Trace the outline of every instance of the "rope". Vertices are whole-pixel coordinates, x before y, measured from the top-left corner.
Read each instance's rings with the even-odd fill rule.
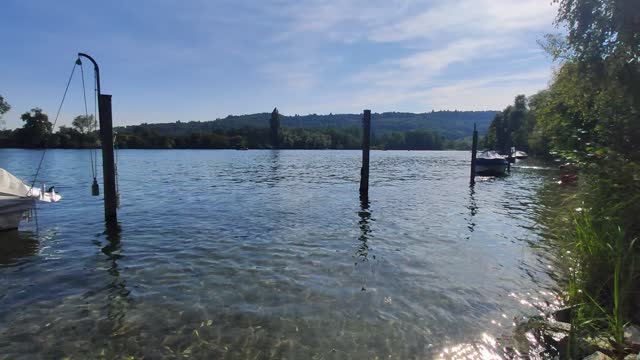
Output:
[[[69,78],[61,101],[52,126],[51,131],[55,128],[63,105],[66,98],[67,93],[76,67],[75,61]],[[46,154],[47,148],[47,143],[45,140],[45,146],[38,166],[29,190],[25,196],[27,196],[31,190],[34,186],[38,176],[44,159]]]
[[[94,70],[94,116],[93,121],[94,119],[93,127],[94,125],[94,131],[98,131],[98,124],[97,120],[98,116],[98,87],[97,78]],[[95,178],[96,177],[97,178],[98,171],[97,168],[97,150],[94,146],[93,153],[93,155],[96,168]]]
[[[84,75],[83,66],[80,62],[80,66],[82,78],[83,98],[84,100],[85,116],[88,120],[89,119],[88,108],[87,103],[86,92]],[[97,175],[97,162],[95,166],[94,165],[94,158],[93,151],[90,151],[90,155],[91,171],[93,178],[96,179]],[[90,133],[91,129],[91,125],[88,130]]]
[[[118,175],[118,171],[117,167],[118,157],[117,136],[117,132],[115,130],[113,136],[115,154],[114,165],[115,178],[116,192],[116,193],[119,198],[119,192]]]

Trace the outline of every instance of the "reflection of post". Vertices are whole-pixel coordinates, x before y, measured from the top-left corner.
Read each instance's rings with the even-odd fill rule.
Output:
[[[368,260],[368,255],[369,245],[368,247],[369,234],[371,231],[370,227],[371,213],[369,210],[369,201],[366,199],[361,199],[360,203],[361,205],[360,211],[358,213],[360,219],[358,223],[360,228],[361,233],[359,237],[360,244],[358,248],[357,255],[364,261]]]
[[[360,202],[360,210],[358,213],[359,219],[358,223],[360,230],[360,236],[358,237],[359,243],[356,254],[360,261],[356,261],[354,265],[357,267],[359,263],[367,263],[371,268],[371,264],[369,261],[369,243],[371,230],[370,226],[371,218],[371,213],[369,209],[369,200],[361,197]],[[367,280],[366,282],[367,275],[364,269],[360,269],[362,276],[363,276],[362,281],[361,291],[367,291]],[[372,258],[375,259],[375,254]]]
[[[360,197],[363,199],[368,200],[369,178],[369,169],[370,147],[371,118],[371,110],[364,110],[363,123],[362,148],[362,153],[363,161],[361,171],[360,193]]]
[[[121,244],[120,227],[116,224],[111,224],[107,223],[107,227],[105,232],[108,243],[101,250],[107,257],[110,261],[110,265],[106,272],[111,276],[111,281],[107,284],[106,288],[108,292],[107,315],[108,319],[115,322],[113,325],[113,330],[116,331],[124,325],[124,317],[127,305],[130,300],[129,297],[130,291],[126,286],[126,281],[120,277],[120,273],[118,264],[118,260],[123,257]]]
[[[476,162],[477,144],[478,140],[478,133],[476,128],[476,124],[474,123],[473,137],[472,142],[471,168],[470,171],[470,185],[474,185],[475,184]]]
[[[279,158],[280,156],[280,151],[276,150],[271,150],[271,162],[270,166],[271,174],[271,179],[269,179],[268,184],[271,187],[275,187],[279,179],[278,175],[280,164]]]
[[[478,209],[477,203],[475,197],[475,192],[474,187],[470,187],[469,200],[469,204],[468,208],[470,211],[470,215],[468,228],[470,231],[470,233],[474,231],[475,226],[474,217],[477,215]]]

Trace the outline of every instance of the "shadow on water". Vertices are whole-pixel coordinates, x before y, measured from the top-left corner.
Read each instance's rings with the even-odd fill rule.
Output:
[[[271,178],[269,182],[268,182],[270,187],[275,187],[280,179],[280,150],[271,150],[270,155],[270,162],[269,167]]]
[[[26,231],[10,230],[6,231],[0,232],[0,266],[11,266],[19,264],[25,258],[36,255],[39,247],[37,232],[31,231]]]
[[[370,208],[370,202],[368,197],[360,196],[360,209],[358,213],[359,218],[358,225],[360,229],[360,234],[358,238],[359,243],[356,252],[357,259],[359,260],[354,263],[355,268],[361,263],[365,263],[369,264],[370,246],[369,242],[371,238],[371,228],[372,214]],[[363,284],[360,291],[366,291],[366,282],[363,278]],[[372,255],[373,259],[375,259],[375,255]]]
[[[473,234],[476,224],[474,220],[474,219],[478,212],[478,205],[475,196],[475,189],[473,185],[471,185],[469,191],[469,204],[468,208],[470,212],[470,216],[468,219],[468,226],[467,226],[471,234],[472,232]]]
[[[368,198],[360,198],[360,211],[358,211],[359,220],[358,223],[360,229],[359,244],[357,251],[357,256],[360,258],[361,262],[368,261],[369,251],[369,246],[368,242],[370,237],[371,229],[370,224],[371,218],[370,203]]]
[[[131,302],[130,296],[130,291],[127,287],[126,281],[121,278],[118,261],[124,257],[121,242],[121,229],[119,224],[107,224],[105,232],[102,234],[106,236],[107,244],[102,247],[101,251],[107,258],[109,264],[107,271],[110,277],[110,282],[107,283],[106,288],[108,294],[107,299],[107,318],[115,322],[114,329],[122,326],[128,304]]]

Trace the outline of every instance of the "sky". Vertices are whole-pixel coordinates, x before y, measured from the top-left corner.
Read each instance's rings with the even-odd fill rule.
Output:
[[[102,92],[113,95],[114,125],[182,121],[206,121],[227,116],[271,111],[276,105],[282,114],[361,113],[364,108],[377,112],[393,111],[424,112],[435,110],[499,110],[509,105],[517,94],[531,95],[547,86],[552,74],[553,63],[537,43],[545,34],[557,32],[553,25],[556,9],[548,0],[209,0],[128,0],[92,1],[4,0],[0,15],[0,93],[13,108],[3,118],[8,129],[21,126],[20,115],[34,107],[41,107],[53,121],[78,52],[91,54],[100,64]],[[73,117],[85,113],[80,69],[76,68],[58,125],[69,125]],[[93,112],[91,67],[85,64],[89,113]]]

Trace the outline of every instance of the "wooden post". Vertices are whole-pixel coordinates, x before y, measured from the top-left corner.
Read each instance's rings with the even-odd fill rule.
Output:
[[[111,95],[105,95],[101,93],[100,78],[100,73],[98,64],[90,55],[83,53],[78,53],[78,59],[77,63],[81,64],[80,57],[84,57],[91,61],[94,66],[96,81],[96,91],[98,95],[98,112],[100,128],[100,135],[102,147],[104,195],[105,220],[108,227],[117,227],[117,218],[118,196],[116,189],[114,153],[113,139],[112,118]]]
[[[102,149],[104,192],[105,221],[108,223],[117,223],[117,199],[115,175],[114,147],[113,142],[112,116],[111,95],[99,94],[98,98],[100,133]]]
[[[369,179],[370,140],[371,126],[371,110],[364,110],[363,121],[362,154],[363,161],[361,171],[360,194],[361,198],[368,199]]]
[[[470,181],[470,185],[475,185],[476,163],[477,144],[478,142],[478,133],[476,128],[476,124],[474,123],[473,137],[472,142],[472,155],[471,160]]]

